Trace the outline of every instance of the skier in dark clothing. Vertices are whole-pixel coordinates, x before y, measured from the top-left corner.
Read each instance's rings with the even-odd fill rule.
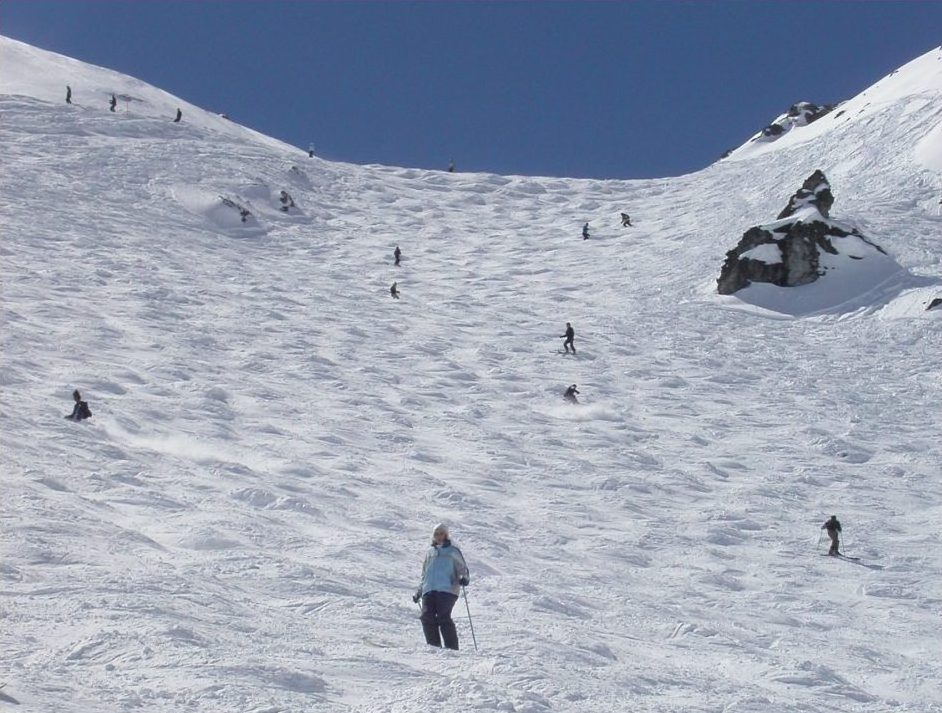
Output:
[[[64,418],[79,421],[92,417],[92,413],[89,408],[87,402],[83,401],[80,393],[77,389],[73,391],[73,396],[75,403],[72,413],[66,416]]]
[[[67,104],[71,104],[72,91],[70,86],[68,85],[67,84],[66,101]]]
[[[461,551],[451,543],[447,526],[439,523],[433,530],[431,546],[427,553],[423,564],[421,582],[412,598],[415,603],[422,602],[422,613],[420,617],[427,643],[433,646],[459,650],[457,631],[451,616],[452,609],[457,601],[460,588],[469,585],[469,571]]]
[[[453,159],[449,162],[448,168],[448,172],[455,172],[455,163]]]
[[[565,351],[568,354],[571,346],[572,352],[574,355],[576,352],[573,341],[574,339],[575,333],[571,323],[567,322],[566,327],[565,334],[559,337],[565,337],[564,345]]]
[[[111,113],[116,111],[116,109],[117,99],[115,95],[113,94],[112,93],[111,98],[109,104]]]
[[[582,232],[582,236],[584,240],[588,239],[590,237],[589,230],[589,224],[590,223],[586,222],[583,227]]]
[[[399,266],[400,265],[401,255],[402,254],[400,249],[398,245],[397,245],[394,251],[395,266]]]
[[[397,282],[394,282],[390,288],[390,293],[393,298],[398,299],[400,298],[400,294],[397,286]]]
[[[633,227],[631,223],[629,214],[625,213],[621,213],[621,219],[623,227]]]
[[[572,403],[579,403],[575,395],[580,393],[577,389],[577,384],[573,384],[567,388],[565,393],[564,398]]]
[[[831,545],[828,554],[832,556],[836,556],[840,554],[839,550],[840,544],[840,535],[842,531],[841,525],[836,516],[832,514],[831,518],[822,525],[821,529],[825,529],[831,540]]]
[[[182,110],[178,107],[176,114],[176,116],[174,120],[173,119],[174,123],[178,123],[181,121],[182,117]]]

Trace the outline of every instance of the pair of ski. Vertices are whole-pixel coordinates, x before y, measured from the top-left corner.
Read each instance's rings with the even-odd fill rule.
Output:
[[[841,553],[835,555],[827,554],[823,554],[820,556],[829,557],[833,557],[839,559],[843,559],[851,561],[859,561],[861,557],[854,557],[845,555]]]

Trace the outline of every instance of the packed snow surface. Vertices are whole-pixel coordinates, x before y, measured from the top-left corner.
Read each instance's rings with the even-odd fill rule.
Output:
[[[0,43],[0,210],[3,216],[2,351],[4,491],[0,703],[4,710],[127,712],[419,711],[780,713],[942,710],[939,648],[942,601],[942,403],[940,312],[924,310],[942,283],[942,176],[923,152],[942,119],[939,49],[872,87],[867,110],[825,131],[829,116],[757,151],[675,179],[596,181],[448,173],[324,162],[123,76],[4,39]],[[790,308],[809,288],[775,292],[778,311],[714,293],[720,264],[743,231],[775,214],[805,177],[820,167],[829,177],[840,207],[905,270],[819,312]],[[473,579],[456,611],[462,651],[426,647],[411,599],[432,526],[444,519],[465,553]],[[833,513],[844,523],[844,550],[860,560],[827,558],[819,527]],[[77,386],[95,414],[85,423],[63,420]],[[559,354],[565,321],[576,328],[576,357]],[[582,404],[568,406],[560,396],[576,382]],[[107,111],[111,92],[136,98]],[[281,190],[291,194],[297,209],[282,212]],[[621,228],[619,212],[630,211],[635,227]]]

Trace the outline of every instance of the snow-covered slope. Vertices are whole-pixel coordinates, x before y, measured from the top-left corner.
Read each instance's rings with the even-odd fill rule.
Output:
[[[776,151],[811,142],[831,132],[855,137],[861,146],[870,141],[879,141],[890,133],[898,135],[898,125],[906,123],[907,115],[938,104],[940,89],[942,85],[942,45],[920,56],[891,73],[850,100],[840,103],[834,110],[809,125],[799,120],[791,122],[773,142],[765,141],[761,132],[730,153],[727,160],[746,159],[772,151]],[[922,147],[918,152],[939,159],[942,151],[942,142],[935,140],[930,147]],[[784,124],[785,115],[774,120],[773,124]],[[923,127],[930,130],[937,120]]]
[[[509,177],[327,164],[127,78],[0,38],[0,172],[4,493],[0,702],[22,711],[601,711],[933,711],[942,708],[938,651],[942,572],[940,316],[919,307],[939,291],[942,177],[928,160],[942,111],[938,76],[927,69],[894,99],[808,141],[792,139],[830,119],[793,131],[769,149],[675,179],[622,182]],[[905,280],[867,292],[856,304],[802,319],[747,312],[743,302],[713,294],[723,254],[747,226],[763,221],[817,167],[826,172],[841,206],[907,270]],[[456,610],[463,651],[447,653],[425,646],[411,598],[431,526],[448,521],[473,571],[468,601],[479,648],[474,651],[463,601]],[[820,557],[819,527],[832,512],[842,518],[849,561]],[[83,424],[62,420],[78,386],[96,415]],[[107,111],[111,91],[146,99],[128,114]],[[578,357],[557,354],[565,320],[576,326]],[[575,381],[584,403],[567,407],[561,391]],[[298,208],[282,212],[281,190],[290,193]],[[915,61],[935,69],[938,49]],[[619,227],[621,210],[631,213],[635,228]],[[400,269],[391,264],[396,243],[405,253]],[[251,212],[246,223],[222,198]],[[68,83],[78,106],[62,101]],[[395,279],[403,299],[388,298]]]

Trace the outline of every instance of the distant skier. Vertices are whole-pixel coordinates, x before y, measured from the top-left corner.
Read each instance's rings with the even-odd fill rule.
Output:
[[[71,87],[67,84],[66,98],[65,100],[67,104],[71,104],[72,102],[72,92]]]
[[[582,230],[582,236],[584,240],[586,240],[590,237],[589,230],[589,224],[590,223],[586,222],[583,227]]]
[[[394,282],[390,288],[390,293],[393,298],[398,299],[400,298],[400,294],[397,286],[397,282]]]
[[[631,223],[629,214],[622,212],[621,215],[621,221],[622,227],[633,227]]]
[[[426,555],[422,569],[421,582],[412,598],[415,603],[422,602],[422,613],[420,618],[427,643],[432,646],[442,647],[455,650],[459,649],[458,636],[451,612],[458,598],[460,588],[469,585],[469,571],[461,552],[450,540],[447,525],[439,523],[433,530],[431,546]]]
[[[116,109],[117,99],[115,95],[113,94],[112,93],[111,98],[109,104],[111,113],[116,111]]]
[[[580,393],[577,389],[577,385],[572,383],[566,390],[564,394],[564,398],[572,403],[577,404],[578,402],[576,395]]]
[[[448,172],[452,173],[455,172],[455,163],[453,159],[449,162],[448,168]]]
[[[76,389],[73,393],[73,397],[75,404],[72,413],[66,416],[64,418],[76,421],[80,421],[91,417],[92,414],[86,401],[82,400],[80,392]]]
[[[400,266],[401,257],[402,253],[398,244],[395,248],[394,253],[395,266]]]
[[[175,115],[174,123],[178,123],[181,121],[182,117],[182,111],[179,107],[176,112],[176,117]]]
[[[296,205],[289,193],[285,190],[281,190],[279,200],[281,204],[280,209],[283,212],[288,213],[291,208],[295,208]]]
[[[563,345],[566,353],[569,353],[571,347],[573,355],[577,352],[574,346],[574,340],[575,332],[570,322],[566,322],[566,327],[565,334],[559,336],[566,338]]]
[[[825,529],[831,541],[831,545],[828,554],[832,556],[836,556],[840,554],[839,550],[840,544],[840,535],[842,531],[841,525],[836,516],[832,514],[831,518],[822,525],[821,529]]]

